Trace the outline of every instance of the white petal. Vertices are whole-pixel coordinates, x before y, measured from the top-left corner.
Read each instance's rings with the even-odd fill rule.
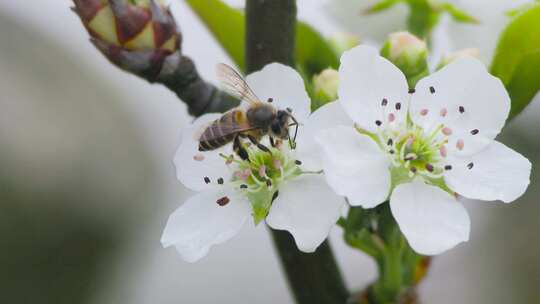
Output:
[[[228,155],[232,153],[232,144],[213,151],[200,152],[198,149],[198,137],[206,126],[213,121],[221,116],[221,114],[206,114],[195,120],[193,124],[183,130],[182,135],[181,143],[176,153],[174,160],[176,168],[177,178],[187,187],[195,191],[199,191],[213,187],[215,187],[217,179],[221,177],[227,180],[231,174],[223,158],[219,156],[219,153],[224,153]],[[209,178],[212,183],[206,184],[204,180],[205,176]]]
[[[161,241],[163,247],[175,246],[177,250],[183,259],[189,262],[194,262],[205,256],[208,252],[211,246],[222,243],[230,239],[238,233],[245,222],[250,216],[251,209],[248,201],[231,193],[226,193],[219,191],[209,190],[197,194],[189,199],[170,216],[162,236]],[[224,206],[219,206],[215,201],[226,196],[230,198],[230,202]]]
[[[330,102],[322,106],[310,115],[309,119],[305,125],[304,129],[313,130],[322,130],[331,128],[342,125],[345,126],[352,126],[353,122],[350,118],[345,112],[342,105],[339,101],[333,101],[335,102]]]
[[[297,142],[296,154],[298,159],[302,161],[302,169],[309,171],[315,171],[322,170],[322,152],[315,140],[316,134],[322,130],[323,130],[341,125],[350,126],[354,124],[344,111],[340,103],[336,101],[325,104],[310,115],[306,123],[302,126],[300,126]]]
[[[345,203],[344,198],[335,194],[328,186],[321,175],[306,175],[280,186],[279,195],[273,203],[266,221],[271,228],[282,230],[287,230],[292,234],[299,249],[304,252],[313,252],[327,237],[331,229],[337,221],[341,213],[341,209]]]
[[[410,112],[413,121],[427,129],[442,123],[453,131],[449,139],[448,149],[450,153],[455,153],[459,155],[470,155],[487,146],[496,136],[504,125],[510,109],[510,99],[502,82],[487,72],[483,64],[474,58],[459,59],[437,72],[419,81],[416,87],[416,91],[411,99]],[[464,143],[463,151],[456,149],[456,142],[461,139]],[[446,109],[447,113],[444,118],[439,114]],[[472,135],[472,130],[478,130],[478,134]],[[428,110],[425,116],[419,113]],[[462,106],[463,113],[459,112]]]
[[[246,79],[249,85],[257,96],[265,103],[271,97],[273,100],[273,104],[279,109],[285,109],[289,107],[293,110],[293,114],[298,121],[305,122],[311,111],[311,101],[306,91],[304,82],[300,75],[292,68],[282,64],[276,63],[272,63],[267,65],[261,70],[248,75]]]
[[[350,204],[356,206],[361,206],[365,208],[371,208],[383,202],[388,196],[391,184],[390,169],[389,171],[390,161],[386,156],[372,139],[365,135],[359,134],[354,128],[350,127],[339,126],[335,128],[325,130],[321,132],[317,139],[322,148],[324,154],[323,158],[324,170],[327,181],[337,194],[345,196],[349,199]]]
[[[398,124],[406,120],[407,106],[409,98],[407,81],[402,72],[388,60],[380,56],[375,48],[364,46],[358,46],[344,53],[341,58],[341,64],[339,70],[340,83],[338,91],[339,99],[348,115],[362,128],[372,132],[376,131],[377,126],[375,122],[379,120],[386,124],[390,114],[394,115],[395,119],[393,124]],[[401,108],[397,111],[396,104],[400,103]],[[383,107],[383,98],[388,102]]]
[[[460,202],[457,201],[454,197],[437,187],[425,184],[423,181],[418,180],[411,183],[401,184],[395,188],[391,197],[390,205],[392,213],[398,224],[400,229],[407,239],[410,246],[418,253],[425,255],[434,255],[439,254],[454,247],[458,244],[469,240],[470,220],[467,212]]]
[[[470,157],[453,157],[448,160],[452,167],[452,169],[445,172],[445,182],[451,189],[468,198],[486,200],[501,200],[505,202],[511,202],[521,196],[526,190],[530,181],[531,164],[528,159],[499,142],[493,141],[486,149]]]

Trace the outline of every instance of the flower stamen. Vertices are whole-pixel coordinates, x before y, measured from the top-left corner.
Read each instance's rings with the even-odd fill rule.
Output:
[[[223,197],[217,200],[216,202],[218,205],[223,207],[223,206],[227,205],[230,201],[230,200],[227,196]]]

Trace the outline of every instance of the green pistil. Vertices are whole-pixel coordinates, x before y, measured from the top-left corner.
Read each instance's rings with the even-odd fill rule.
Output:
[[[441,160],[440,149],[441,144],[436,142],[436,136],[441,132],[442,127],[437,128],[428,134],[424,134],[424,129],[410,125],[407,132],[392,139],[393,144],[392,147],[384,148],[388,151],[389,148],[395,151],[395,154],[390,154],[393,164],[391,169],[392,187],[393,188],[403,183],[411,182],[415,177],[420,176],[428,183],[441,187],[442,189],[451,193],[440,175],[444,169],[439,164]],[[385,136],[383,139],[388,140]]]
[[[303,173],[298,164],[285,153],[279,149],[270,147],[270,153],[262,151],[255,146],[251,146],[246,149],[248,153],[250,161],[245,161],[234,159],[236,171],[238,176],[233,177],[232,183],[234,187],[245,194],[251,202],[255,224],[265,219],[271,206],[273,200],[278,195],[279,186],[283,183],[297,177]],[[225,160],[229,159],[224,155]]]

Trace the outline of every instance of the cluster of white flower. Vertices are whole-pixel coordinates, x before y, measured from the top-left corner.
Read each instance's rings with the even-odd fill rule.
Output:
[[[284,144],[268,153],[248,146],[250,161],[243,161],[234,155],[230,146],[207,152],[198,152],[198,142],[194,135],[201,126],[218,118],[219,114],[205,114],[183,132],[183,139],[175,159],[178,178],[187,187],[198,192],[171,215],[162,237],[163,246],[174,246],[186,261],[195,261],[204,256],[212,245],[221,243],[233,237],[251,216],[257,221],[264,220],[271,228],[290,231],[299,249],[311,253],[322,243],[340,216],[346,197],[351,205],[372,208],[388,200],[394,217],[412,248],[420,254],[433,255],[449,249],[469,238],[470,218],[459,200],[461,196],[472,199],[511,202],[523,194],[529,183],[531,164],[525,157],[494,140],[504,125],[510,106],[510,100],[502,83],[488,73],[482,64],[474,59],[459,59],[418,82],[414,90],[409,90],[404,74],[374,49],[366,46],[359,46],[343,54],[339,71],[338,100],[325,105],[310,115],[310,102],[302,78],[291,68],[274,63],[247,77],[248,83],[261,100],[272,98],[277,108],[292,108],[301,125],[294,149]]]

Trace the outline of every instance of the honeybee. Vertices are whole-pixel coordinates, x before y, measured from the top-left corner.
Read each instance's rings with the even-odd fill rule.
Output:
[[[217,75],[225,91],[241,100],[246,102],[247,107],[240,106],[226,112],[218,119],[214,121],[205,128],[199,138],[199,151],[207,151],[216,149],[225,145],[232,141],[234,150],[241,159],[248,160],[248,154],[240,138],[247,138],[260,149],[266,152],[271,152],[268,148],[259,142],[264,135],[269,135],[270,143],[272,146],[276,146],[276,141],[286,140],[290,140],[289,131],[289,126],[296,126],[294,138],[292,142],[294,143],[298,129],[298,123],[292,114],[292,109],[278,109],[271,104],[273,100],[270,97],[267,102],[263,102],[257,97],[241,75],[228,65],[222,63],[217,65]]]

